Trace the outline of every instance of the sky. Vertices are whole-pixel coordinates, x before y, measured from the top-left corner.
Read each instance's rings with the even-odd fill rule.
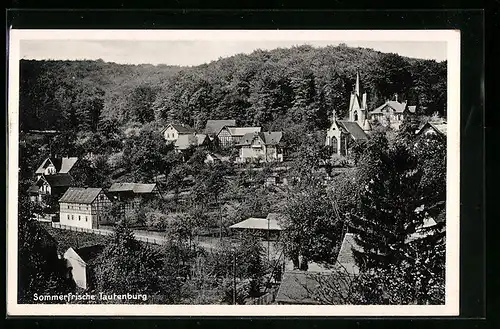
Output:
[[[403,56],[441,61],[447,60],[447,43],[442,41],[347,41],[317,40],[311,41],[297,40],[184,40],[170,40],[166,41],[150,40],[21,40],[20,44],[21,58],[25,59],[80,60],[92,60],[101,59],[107,62],[113,62],[123,64],[159,64],[189,66],[204,64],[222,58],[241,53],[249,54],[257,49],[268,50],[280,47],[285,48],[297,45],[309,44],[314,47],[323,47],[329,45],[336,45],[344,43],[351,47],[371,48],[378,51],[396,53]]]

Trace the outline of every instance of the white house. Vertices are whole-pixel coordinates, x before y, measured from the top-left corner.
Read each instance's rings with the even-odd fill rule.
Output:
[[[60,224],[70,226],[85,228],[89,229],[98,228],[100,224],[107,224],[103,215],[108,211],[112,204],[111,201],[101,188],[82,188],[70,187],[59,200],[60,210]]]
[[[162,132],[164,139],[168,142],[174,142],[178,139],[180,135],[185,135],[194,134],[195,130],[189,127],[183,125],[177,124],[169,124]]]
[[[239,162],[257,161],[262,162],[275,162],[273,161],[282,162],[283,160],[283,153],[281,143],[283,132],[255,132],[245,134],[237,145],[240,149],[239,156],[237,160]]]

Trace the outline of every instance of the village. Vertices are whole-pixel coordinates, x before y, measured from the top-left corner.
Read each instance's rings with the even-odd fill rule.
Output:
[[[437,116],[420,121],[417,105],[398,100],[397,94],[372,108],[367,105],[368,94],[362,90],[359,72],[353,80],[353,87],[348,100],[347,118],[337,116],[338,111],[333,108],[329,129],[318,132],[313,147],[323,152],[314,154],[311,161],[286,139],[290,137],[285,131],[269,131],[259,126],[240,126],[238,118],[207,119],[203,129],[196,129],[184,124],[173,122],[166,124],[158,132],[180,160],[178,167],[187,166],[189,170],[175,170],[166,174],[156,174],[149,182],[118,179],[107,186],[84,186],[75,183],[75,173],[83,159],[70,154],[63,156],[52,154],[41,162],[33,174],[32,184],[27,191],[31,201],[40,207],[33,218],[57,234],[81,236],[66,244],[58,256],[64,262],[70,277],[80,291],[96,291],[95,262],[106,247],[106,242],[94,243],[90,235],[104,237],[113,236],[117,224],[124,225],[132,231],[136,240],[146,245],[157,246],[171,246],[173,235],[164,233],[174,231],[183,225],[187,226],[183,234],[189,237],[189,249],[198,248],[215,255],[221,252],[221,246],[228,246],[224,253],[231,252],[226,276],[230,283],[229,291],[233,294],[219,303],[232,304],[324,304],[317,287],[321,280],[341,275],[352,278],[361,272],[354,252],[364,249],[356,242],[357,228],[354,224],[342,224],[340,236],[330,266],[320,261],[316,262],[302,255],[297,260],[289,254],[283,235],[289,230],[284,203],[290,193],[306,182],[312,174],[320,189],[329,190],[337,176],[356,172],[361,147],[369,142],[374,134],[381,131],[396,135],[411,117],[417,123],[412,132],[415,143],[425,143],[426,138],[446,138],[446,120]],[[262,260],[254,262],[263,266],[257,273],[260,284],[255,288],[247,288],[256,278],[237,274],[244,260],[236,256],[236,249],[247,236],[257,237]],[[440,227],[439,232],[443,234],[443,216],[427,216],[406,239],[409,244],[433,234],[433,227]],[[203,268],[204,256],[195,256],[187,262],[183,260],[177,263],[178,267],[186,268],[185,272],[175,272],[184,281],[194,280]],[[330,208],[340,219],[339,206],[335,198]],[[331,298],[330,303],[341,304],[346,302],[341,297]],[[340,288],[342,294],[349,290],[349,283]],[[316,161],[317,165],[307,168],[308,163]],[[95,154],[86,154],[86,158],[91,159]]]

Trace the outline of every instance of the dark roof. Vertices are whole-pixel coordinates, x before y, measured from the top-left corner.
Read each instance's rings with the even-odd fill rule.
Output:
[[[338,121],[342,127],[343,126],[346,131],[351,134],[352,137],[356,140],[367,140],[368,138],[366,134],[363,130],[358,124],[357,122],[347,121]]]
[[[250,145],[254,139],[254,138],[259,137],[263,141],[265,145],[276,145],[280,143],[283,136],[283,134],[280,130],[280,132],[260,132],[248,133],[243,136],[238,145],[242,146],[245,145]]]
[[[96,245],[88,246],[76,249],[75,251],[86,264],[92,264],[95,259],[101,254],[104,249],[103,245],[98,244]]]
[[[349,294],[345,278],[348,277],[338,272],[324,273],[305,271],[300,271],[294,270],[292,271],[285,271],[276,298],[276,302],[287,304],[313,304],[317,305],[322,304],[345,304],[342,297],[347,297]],[[335,287],[338,289],[322,289],[325,284],[329,286]],[[339,277],[343,275],[343,278]]]
[[[236,126],[236,120],[231,119],[228,119],[224,120],[207,120],[206,126],[204,132],[206,134],[216,134],[225,126],[229,127],[233,127]]]
[[[150,184],[132,183],[113,183],[109,189],[108,191],[109,193],[124,192],[132,192],[137,194],[148,193],[152,193],[157,184],[154,183]]]
[[[193,128],[179,124],[170,124],[166,127],[168,128],[168,126],[172,126],[178,133],[186,134],[187,133],[194,133],[195,131]]]
[[[102,190],[101,188],[84,188],[70,187],[65,193],[59,200],[60,203],[74,203],[91,204],[96,198]]]
[[[74,181],[73,180],[72,176],[68,174],[54,174],[52,175],[46,175],[42,176],[44,180],[46,180],[48,184],[52,187],[68,187],[72,185]]]

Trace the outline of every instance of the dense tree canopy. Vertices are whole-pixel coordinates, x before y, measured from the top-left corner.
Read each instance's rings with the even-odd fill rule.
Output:
[[[133,121],[143,123],[155,120],[181,122],[201,129],[207,119],[235,118],[243,125],[261,125],[266,128],[279,126],[290,120],[309,129],[324,129],[334,108],[340,117],[345,116],[356,72],[360,73],[362,89],[368,93],[368,107],[373,108],[397,94],[400,100],[407,100],[427,114],[435,112],[446,113],[446,62],[412,59],[362,48],[350,48],[345,46],[316,48],[309,46],[300,46],[287,49],[277,49],[270,51],[257,50],[248,55],[240,54],[195,67],[182,67],[142,65],[122,65],[100,61],[21,61],[20,111],[22,129],[96,130],[100,125],[100,120],[112,118],[117,120],[121,126]]]

